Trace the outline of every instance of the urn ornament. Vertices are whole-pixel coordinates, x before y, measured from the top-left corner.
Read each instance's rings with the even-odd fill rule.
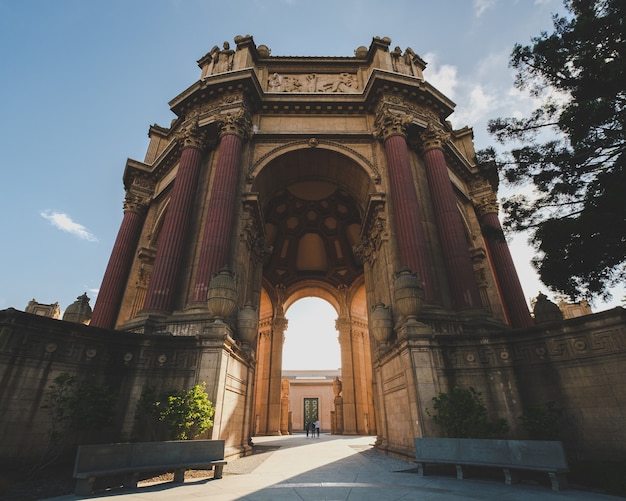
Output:
[[[251,305],[246,305],[239,309],[237,320],[237,331],[239,339],[244,343],[251,345],[255,342],[258,331],[258,315],[257,308]]]
[[[416,273],[412,273],[407,267],[403,267],[400,271],[394,275],[394,280],[395,300],[394,309],[402,316],[406,318],[416,318],[421,309],[423,298],[423,288],[420,279]]]
[[[217,320],[222,320],[230,316],[233,312],[236,306],[237,296],[237,290],[235,278],[231,272],[225,268],[212,277],[208,290],[207,306],[210,314]]]
[[[382,303],[379,302],[372,308],[369,316],[370,322],[370,331],[379,345],[380,344],[385,343],[388,339],[393,327],[393,320],[389,308]]]

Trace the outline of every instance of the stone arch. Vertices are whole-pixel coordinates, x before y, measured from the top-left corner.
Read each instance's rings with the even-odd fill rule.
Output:
[[[275,147],[256,160],[250,167],[247,173],[246,183],[250,185],[255,183],[256,179],[263,169],[279,157],[287,153],[297,150],[303,150],[314,148],[321,150],[329,150],[340,154],[350,159],[362,168],[372,182],[376,185],[380,185],[381,175],[376,164],[357,151],[341,143],[322,139],[312,138],[294,141]]]
[[[317,297],[326,301],[333,307],[337,315],[335,325],[338,335],[341,353],[341,378],[346,383],[336,412],[341,415],[340,424],[336,431],[349,434],[370,433],[373,427],[372,369],[364,290],[364,266],[352,250],[358,242],[371,194],[378,192],[377,173],[372,164],[348,148],[327,142],[296,141],[275,149],[254,164],[247,189],[257,197],[265,226],[266,244],[272,250],[263,267],[262,278],[260,343],[257,352],[258,373],[255,415],[260,416],[258,434],[284,434],[284,421],[279,421],[270,411],[279,407],[278,365],[282,364],[282,346],[285,332],[288,328],[285,316],[289,307],[303,297]],[[360,307],[352,314],[356,296]]]

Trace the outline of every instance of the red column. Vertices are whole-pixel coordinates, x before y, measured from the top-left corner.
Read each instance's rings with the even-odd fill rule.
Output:
[[[393,202],[396,230],[401,264],[409,267],[412,272],[418,271],[423,283],[425,300],[434,300],[434,284],[430,263],[427,257],[426,241],[422,223],[422,219],[412,175],[408,150],[405,137],[401,133],[388,136],[384,143],[389,173],[391,193]]]
[[[477,309],[482,308],[479,290],[475,278],[467,241],[461,216],[458,210],[444,155],[439,141],[427,140],[425,144],[425,150],[423,154],[428,182],[443,255],[456,310]]]
[[[108,263],[93,311],[90,325],[111,329],[115,328],[117,317],[134,257],[142,226],[142,215],[144,207],[135,205],[127,207]]]
[[[515,328],[523,328],[533,326],[534,322],[530,314],[514,263],[504,236],[502,229],[495,207],[494,209],[484,212],[480,219],[483,234],[487,242],[491,259],[511,326]]]
[[[167,312],[172,310],[177,276],[180,268],[185,240],[193,209],[195,195],[201,166],[202,152],[197,142],[193,142],[183,149],[177,174],[174,183],[164,222],[159,236],[157,251],[144,305],[144,310],[151,310]]]
[[[237,135],[233,133],[224,135],[220,142],[219,156],[216,164],[210,199],[208,204],[207,213],[195,282],[193,297],[193,302],[206,302],[209,284],[212,276],[229,263],[229,252],[234,209],[242,147],[242,139]]]

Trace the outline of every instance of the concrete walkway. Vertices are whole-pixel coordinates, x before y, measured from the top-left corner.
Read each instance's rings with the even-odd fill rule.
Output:
[[[119,489],[85,498],[73,495],[51,498],[55,501],[69,501],[81,499],[111,499],[129,501],[173,500],[177,501],[207,499],[214,501],[246,500],[255,501],[306,500],[402,501],[417,500],[502,500],[506,501],[579,500],[616,500],[621,498],[573,489],[557,492],[551,490],[546,475],[545,484],[526,483],[507,485],[496,479],[472,479],[458,480],[452,476],[428,476],[421,478],[415,473],[413,464],[385,456],[372,448],[374,437],[346,437],[323,434],[318,438],[307,438],[302,434],[280,437],[258,437],[253,440],[261,453],[231,461],[225,468],[223,478],[218,480],[190,478],[183,484],[164,483],[154,484],[142,484],[134,491]]]

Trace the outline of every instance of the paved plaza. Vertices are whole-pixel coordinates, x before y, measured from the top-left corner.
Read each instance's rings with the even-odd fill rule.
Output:
[[[258,453],[244,458],[229,461],[221,480],[189,478],[182,484],[167,483],[149,484],[143,483],[135,490],[118,489],[105,493],[98,493],[86,499],[112,499],[123,501],[174,501],[209,499],[213,501],[247,500],[251,501],[334,500],[368,501],[415,500],[482,500],[522,501],[562,500],[574,501],[600,500],[615,501],[621,498],[572,488],[559,492],[551,491],[546,477],[545,484],[525,482],[513,485],[507,485],[495,478],[488,478],[457,480],[454,476],[442,474],[420,478],[415,471],[415,464],[383,455],[373,448],[374,437],[351,437],[323,434],[318,438],[308,438],[303,434],[279,437],[255,437],[254,442]],[[86,498],[72,495],[52,498],[48,501],[71,501]]]

